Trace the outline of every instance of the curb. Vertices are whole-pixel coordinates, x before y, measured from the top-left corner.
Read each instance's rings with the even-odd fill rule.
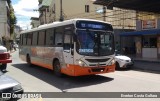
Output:
[[[155,61],[157,60],[144,60],[134,59],[134,61],[141,62],[145,62],[156,63],[160,63],[160,60]]]

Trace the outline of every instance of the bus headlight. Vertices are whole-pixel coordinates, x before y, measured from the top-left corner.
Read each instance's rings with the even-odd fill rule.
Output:
[[[108,65],[114,65],[115,63],[115,59],[112,59],[109,63]]]
[[[83,67],[86,66],[87,66],[87,64],[81,60],[78,61],[79,66]]]

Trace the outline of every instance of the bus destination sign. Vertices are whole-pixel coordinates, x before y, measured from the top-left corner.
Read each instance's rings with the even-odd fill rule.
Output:
[[[109,24],[99,22],[89,21],[77,21],[76,26],[77,28],[84,29],[88,29],[101,30],[106,30],[113,31],[113,29],[111,25]]]

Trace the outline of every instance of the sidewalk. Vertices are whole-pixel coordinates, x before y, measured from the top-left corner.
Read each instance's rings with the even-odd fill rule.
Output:
[[[135,61],[148,62],[160,63],[160,59],[150,58],[133,58]]]
[[[133,69],[138,69],[142,70],[149,71],[159,72],[160,74],[160,59],[147,58],[143,58],[131,57],[134,61],[134,64]]]

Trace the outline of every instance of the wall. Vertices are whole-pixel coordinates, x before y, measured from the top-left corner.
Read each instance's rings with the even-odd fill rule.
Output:
[[[0,1],[0,30],[1,28],[0,32],[1,36],[5,36],[7,38],[11,37],[10,36],[10,28],[7,22],[7,6],[9,5],[5,4],[8,2],[4,1]]]
[[[96,9],[99,7],[103,7],[101,6],[92,4],[94,3],[90,1],[92,0],[68,0],[70,1],[66,0],[62,0],[63,8],[63,14],[65,21],[66,19],[79,18],[87,18],[94,19],[103,20],[102,14],[100,14],[96,13]],[[60,0],[53,0],[53,1],[50,7],[50,11],[52,11],[54,8],[53,4],[54,5],[55,2],[55,14],[50,15],[53,17],[51,18],[56,17],[53,19],[52,20],[56,19],[54,20],[58,21],[60,17]],[[90,12],[88,13],[85,12],[85,5],[89,5]]]

